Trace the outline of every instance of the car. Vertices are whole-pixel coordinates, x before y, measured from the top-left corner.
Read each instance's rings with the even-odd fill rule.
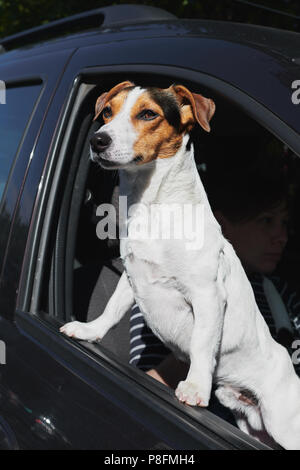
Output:
[[[240,431],[236,426],[206,409],[190,407],[179,402],[170,389],[129,364],[129,315],[99,343],[90,343],[69,338],[59,332],[59,327],[67,321],[92,319],[101,312],[113,291],[122,270],[118,256],[118,239],[99,239],[96,235],[99,205],[116,201],[117,180],[114,173],[100,170],[89,158],[89,139],[100,123],[93,120],[95,102],[99,95],[121,81],[130,80],[138,84],[165,87],[177,82],[214,100],[217,108],[210,135],[199,134],[199,166],[204,165],[213,144],[234,146],[242,158],[249,145],[258,146],[262,136],[268,135],[297,158],[300,154],[300,127],[298,95],[300,75],[300,34],[266,27],[210,20],[182,20],[160,9],[138,5],[118,5],[90,11],[1,39],[0,69],[1,91],[0,118],[0,383],[0,449],[57,449],[148,450],[153,454],[199,450],[246,449],[250,450],[271,448]],[[289,247],[288,260],[295,284],[299,283],[299,246],[295,241]],[[295,158],[295,174],[299,176],[299,167]]]

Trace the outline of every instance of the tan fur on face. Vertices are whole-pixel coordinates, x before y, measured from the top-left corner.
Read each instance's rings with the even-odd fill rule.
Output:
[[[106,124],[114,118],[120,111],[127,97],[128,93],[129,90],[123,90],[111,99],[106,102],[104,107],[108,107],[108,105],[111,109],[112,113],[111,117],[107,118],[103,117],[104,123]]]
[[[125,81],[118,84],[114,87],[108,92],[105,92],[101,94],[98,98],[96,102],[95,108],[95,112],[94,121],[98,118],[101,113],[103,109],[111,99],[122,91],[122,90],[134,87],[133,83],[129,81]]]
[[[177,152],[181,145],[182,141],[182,134],[177,131],[168,123],[160,106],[151,99],[148,92],[144,92],[138,99],[132,109],[131,114],[131,119],[137,133],[138,137],[134,145],[134,153],[135,157],[142,156],[143,159],[138,164],[148,163],[156,158],[170,158]],[[137,119],[138,114],[144,109],[151,109],[159,115],[156,119],[148,121]]]

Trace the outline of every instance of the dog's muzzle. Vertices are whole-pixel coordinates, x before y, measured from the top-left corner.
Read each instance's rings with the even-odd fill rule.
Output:
[[[104,132],[100,132],[102,133],[97,133],[90,139],[90,143],[92,151],[97,154],[99,154],[107,150],[110,145],[112,141],[111,137],[106,133]]]

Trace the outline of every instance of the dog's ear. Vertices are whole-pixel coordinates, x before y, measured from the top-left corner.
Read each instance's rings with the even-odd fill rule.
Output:
[[[106,98],[108,94],[108,92],[103,92],[98,98],[95,105],[95,115],[93,120],[95,121],[98,118],[102,111],[104,107],[105,101],[106,103]]]
[[[172,85],[170,88],[176,95],[180,103],[181,108],[182,124],[183,127],[188,129],[188,132],[193,127],[196,121],[205,131],[210,132],[210,127],[209,123],[214,114],[215,110],[215,103],[210,99],[206,98],[199,94],[192,93],[185,87],[181,85]]]
[[[136,85],[132,82],[128,81],[125,81],[118,84],[112,88],[109,92],[105,92],[101,94],[98,98],[96,102],[95,109],[95,114],[94,121],[98,118],[105,106],[106,102],[114,96],[125,88],[133,87]]]

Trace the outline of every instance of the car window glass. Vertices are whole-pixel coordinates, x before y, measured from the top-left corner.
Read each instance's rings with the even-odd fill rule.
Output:
[[[41,86],[36,84],[37,85],[22,86],[7,88],[5,94],[5,103],[0,104],[0,201],[2,196],[9,173],[12,164],[18,147],[37,98],[40,90]]]

